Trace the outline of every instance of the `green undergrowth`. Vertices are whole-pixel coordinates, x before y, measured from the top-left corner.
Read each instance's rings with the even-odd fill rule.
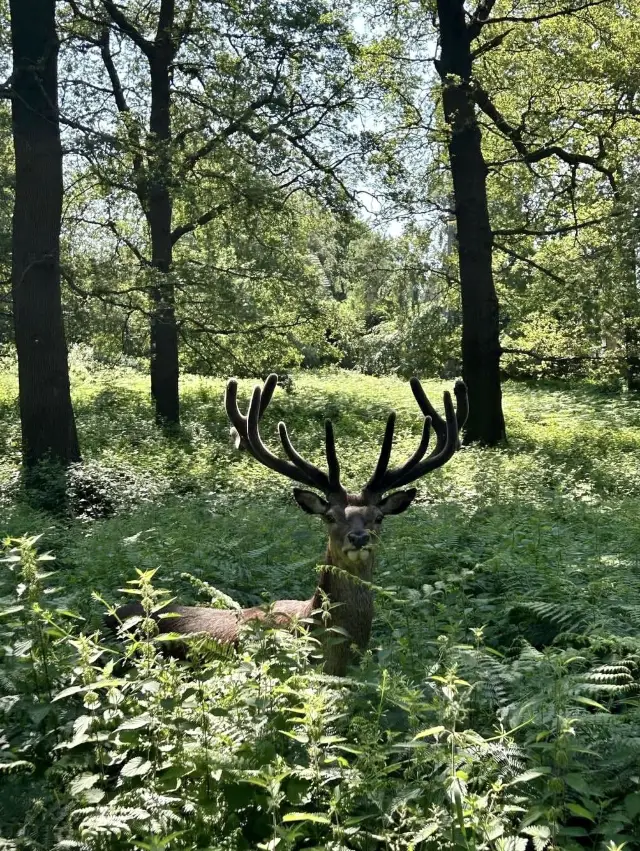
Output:
[[[231,449],[220,380],[183,377],[183,424],[178,434],[163,437],[153,424],[146,375],[132,366],[105,368],[80,351],[71,357],[74,401],[85,461],[69,475],[67,512],[52,515],[28,504],[20,494],[15,369],[8,363],[0,375],[0,532],[7,537],[2,575],[0,702],[0,848],[173,849],[493,849],[503,851],[637,848],[640,835],[640,635],[640,407],[635,400],[579,386],[505,386],[509,447],[493,450],[467,449],[419,484],[419,500],[406,514],[386,521],[376,569],[376,617],[370,651],[346,682],[322,676],[313,637],[254,630],[236,653],[219,647],[196,648],[189,664],[164,659],[150,636],[116,646],[98,633],[105,607],[123,599],[122,588],[139,593],[152,609],[162,589],[182,602],[221,600],[209,585],[241,604],[310,596],[324,544],[322,525],[295,508],[288,484]],[[344,477],[354,490],[370,475],[388,411],[398,410],[397,460],[413,451],[421,427],[417,407],[405,382],[334,371],[293,375],[293,392],[277,391],[262,429],[273,440],[279,418],[286,421],[297,449],[320,461],[323,419],[333,418]],[[427,381],[424,385],[437,407],[448,384]],[[241,382],[241,397],[246,400],[253,382]],[[50,550],[56,561],[36,560]]]

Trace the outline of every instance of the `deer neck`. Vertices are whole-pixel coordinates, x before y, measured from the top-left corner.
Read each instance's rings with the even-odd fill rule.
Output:
[[[374,557],[372,552],[367,562],[351,562],[333,552],[329,544],[324,562],[328,567],[322,570],[313,602],[314,609],[321,608],[325,594],[331,604],[331,617],[330,626],[339,628],[346,631],[350,637],[337,644],[340,633],[333,633],[325,652],[325,670],[329,673],[343,675],[350,658],[349,645],[354,643],[362,652],[367,648],[371,631],[374,610],[373,595],[370,585],[373,575]]]

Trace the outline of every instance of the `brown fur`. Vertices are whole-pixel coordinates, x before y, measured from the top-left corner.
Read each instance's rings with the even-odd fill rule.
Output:
[[[176,633],[182,635],[205,633],[226,644],[236,644],[242,624],[253,619],[264,620],[268,615],[278,624],[286,628],[293,619],[305,619],[321,607],[325,594],[331,605],[330,627],[337,627],[349,634],[348,640],[338,632],[328,632],[324,638],[325,672],[339,676],[344,675],[352,655],[350,645],[354,644],[363,652],[368,645],[374,612],[372,591],[368,586],[373,576],[374,555],[373,548],[378,538],[383,513],[377,506],[363,505],[360,497],[350,497],[348,506],[330,505],[313,494],[318,503],[312,513],[322,513],[329,528],[329,540],[324,563],[339,569],[321,571],[318,586],[313,596],[307,600],[279,600],[269,609],[258,607],[239,610],[223,610],[199,607],[189,607],[171,604],[156,614],[173,613],[178,617],[155,618],[160,633]],[[346,553],[355,549],[348,539],[349,532],[372,534],[368,560],[351,561]],[[105,621],[108,628],[116,632],[120,623],[134,616],[141,616],[143,612],[140,602],[125,604],[117,610],[117,616],[108,616]],[[185,656],[185,649],[180,642],[174,642],[166,647],[171,655],[181,658]]]

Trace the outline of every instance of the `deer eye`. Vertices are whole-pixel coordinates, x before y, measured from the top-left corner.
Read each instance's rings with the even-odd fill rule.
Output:
[[[381,513],[374,518],[374,523],[378,525],[382,523],[382,522],[385,516]]]
[[[329,514],[325,514],[325,521],[329,524],[334,524],[336,523],[336,519],[333,515]]]

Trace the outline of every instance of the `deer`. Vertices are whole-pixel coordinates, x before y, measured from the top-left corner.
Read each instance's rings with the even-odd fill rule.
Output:
[[[279,437],[286,458],[277,455],[266,446],[260,434],[259,423],[275,390],[277,375],[271,374],[263,385],[254,388],[246,416],[241,413],[237,401],[238,384],[234,379],[228,381],[225,396],[226,412],[245,449],[258,463],[303,487],[293,487],[293,499],[304,512],[323,518],[328,534],[327,545],[316,589],[308,600],[278,600],[269,607],[225,610],[169,604],[154,614],[159,632],[183,635],[207,634],[222,644],[237,644],[243,625],[250,621],[270,619],[279,627],[290,628],[296,624],[313,622],[326,602],[330,605],[331,631],[325,631],[322,646],[325,674],[343,677],[356,652],[362,654],[368,648],[374,613],[374,599],[372,587],[375,553],[384,519],[407,511],[417,495],[417,489],[406,487],[448,462],[460,447],[459,432],[468,417],[467,387],[460,379],[455,385],[456,408],[448,391],[444,393],[444,420],[436,411],[417,378],[410,379],[410,387],[424,418],[419,443],[412,455],[400,466],[389,469],[397,413],[389,413],[378,458],[372,474],[359,493],[349,493],[342,484],[332,421],[325,420],[325,441],[326,471],[311,463],[295,450],[284,422],[278,424]],[[128,618],[144,615],[139,602],[120,606],[108,619],[108,626],[114,630]],[[427,456],[432,428],[436,436],[435,446]],[[171,655],[182,655],[185,651],[169,646]],[[336,640],[336,634],[348,636],[348,640]]]

